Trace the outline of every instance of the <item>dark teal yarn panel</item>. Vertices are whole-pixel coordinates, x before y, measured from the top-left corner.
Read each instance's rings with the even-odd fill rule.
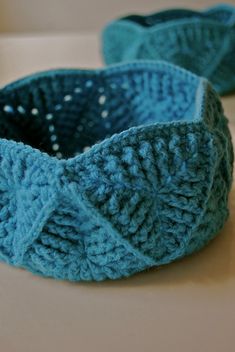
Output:
[[[98,70],[57,70],[36,74],[13,83],[0,90],[0,259],[10,264],[25,268],[40,275],[76,281],[114,279],[126,277],[151,267],[166,264],[198,250],[207,244],[222,228],[228,216],[228,194],[231,186],[233,155],[231,139],[224,113],[218,96],[207,81],[183,69],[163,62],[140,62],[124,64]]]
[[[183,9],[176,9],[168,10],[146,16],[132,15],[115,20],[109,23],[104,29],[102,36],[103,55],[106,63],[110,64],[138,59],[165,60],[174,64],[178,65],[210,80],[218,92],[222,94],[235,90],[235,7],[228,5],[218,5],[200,12]]]

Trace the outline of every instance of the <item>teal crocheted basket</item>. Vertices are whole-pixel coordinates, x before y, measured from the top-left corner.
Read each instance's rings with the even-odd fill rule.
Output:
[[[102,35],[104,59],[107,64],[134,60],[135,59],[161,59],[183,67],[201,76],[205,77],[211,81],[218,92],[222,94],[235,90],[235,7],[227,5],[218,5],[200,12],[183,9],[176,9],[168,10],[146,16],[132,15],[115,20],[108,24],[104,30]]]
[[[99,280],[121,278],[154,266],[166,264],[198,250],[209,242],[221,229],[228,216],[227,201],[231,184],[233,155],[230,135],[219,98],[208,82],[187,71],[163,62],[138,62],[96,70],[54,70],[33,75],[6,86],[0,92],[0,205],[0,259],[13,265],[25,268],[40,275],[69,280]]]

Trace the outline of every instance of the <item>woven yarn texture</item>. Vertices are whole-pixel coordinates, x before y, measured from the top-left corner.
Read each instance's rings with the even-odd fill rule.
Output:
[[[123,62],[139,59],[164,60],[180,66],[208,79],[211,81],[217,91],[221,94],[225,94],[235,89],[235,7],[228,5],[218,5],[200,12],[183,9],[176,9],[168,10],[144,16],[138,15],[132,15],[115,20],[111,22],[104,28],[102,36],[102,43],[104,60],[108,64]]]
[[[230,134],[218,95],[207,81],[185,70],[163,62],[140,62],[124,64],[97,70],[53,70],[29,76],[4,87],[0,93],[0,259],[12,265],[18,266],[40,275],[76,281],[114,279],[128,276],[154,266],[166,264],[198,250],[208,243],[222,228],[228,216],[227,201],[232,179],[233,152]]]

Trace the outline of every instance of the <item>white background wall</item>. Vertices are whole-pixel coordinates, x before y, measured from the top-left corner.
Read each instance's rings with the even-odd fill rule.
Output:
[[[173,0],[86,0],[0,0],[0,32],[16,32],[55,31],[75,31],[80,30],[89,31],[100,30],[104,24],[111,19],[129,12],[149,12],[163,8],[170,7],[182,7],[199,8],[212,5],[217,1],[209,0],[185,0],[183,1]],[[228,3],[235,5],[235,0],[228,1]]]

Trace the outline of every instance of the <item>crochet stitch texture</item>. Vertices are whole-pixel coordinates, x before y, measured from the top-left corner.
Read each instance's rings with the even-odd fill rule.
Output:
[[[136,15],[132,15],[115,20],[109,23],[104,29],[102,37],[103,44],[103,54],[105,62],[109,64],[140,59],[161,59],[183,67],[201,76],[205,77],[211,81],[215,88],[220,94],[224,94],[235,89],[235,7],[228,5],[218,5],[200,12],[183,9],[172,9],[149,15],[144,16]]]
[[[99,280],[121,278],[154,266],[166,264],[200,249],[210,241],[223,226],[228,216],[227,199],[231,185],[233,154],[230,134],[219,98],[207,81],[178,67],[162,62],[137,62],[96,70],[52,70],[27,77],[4,87],[0,92],[0,120],[1,124],[0,155],[0,259],[10,264],[25,268],[40,275],[69,280]]]

